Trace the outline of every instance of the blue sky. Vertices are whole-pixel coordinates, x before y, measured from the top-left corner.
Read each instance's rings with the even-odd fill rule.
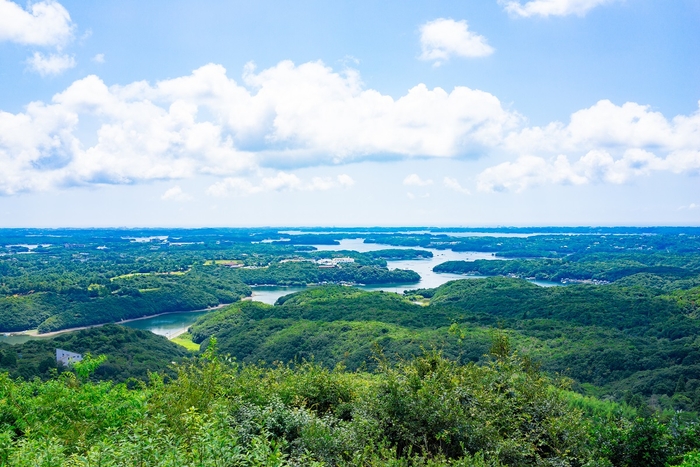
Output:
[[[18,3],[0,0],[0,226],[391,225],[700,225],[700,3],[694,0],[533,0],[292,2],[76,1]]]

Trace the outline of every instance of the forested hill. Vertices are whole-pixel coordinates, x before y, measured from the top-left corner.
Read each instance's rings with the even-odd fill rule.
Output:
[[[266,466],[285,467],[302,466],[449,467],[597,466],[694,467],[700,462],[700,427],[677,416],[667,421],[629,405],[583,397],[570,391],[567,378],[552,379],[541,373],[529,358],[517,354],[506,335],[494,334],[489,356],[481,365],[456,363],[431,350],[393,365],[383,359],[374,372],[349,372],[341,367],[330,369],[311,363],[267,367],[244,365],[217,355],[214,344],[200,357],[177,366],[177,378],[167,381],[154,376],[148,385],[129,389],[125,384],[87,382],[88,365],[77,364],[78,378],[69,373],[49,381],[14,381],[0,373],[0,462],[6,467],[170,466]]]
[[[378,353],[394,361],[421,353],[423,348],[439,348],[448,356],[464,362],[480,360],[487,350],[491,329],[498,327],[509,330],[514,341],[549,372],[567,374],[575,380],[580,390],[621,399],[628,393],[647,397],[658,409],[700,411],[700,322],[696,319],[699,289],[669,294],[655,294],[637,287],[579,285],[555,288],[541,288],[522,279],[495,278],[454,281],[435,289],[412,292],[402,297],[392,293],[370,292],[344,287],[321,287],[282,297],[275,306],[251,302],[241,303],[204,316],[190,329],[195,341],[203,342],[211,336],[217,337],[221,350],[247,362],[267,362],[312,359],[329,367],[341,362],[349,368],[374,368]]]
[[[0,331],[35,328],[44,331],[166,312],[222,306],[205,314],[190,330],[191,337],[208,350],[195,354],[147,332],[109,325],[12,346],[0,345],[0,466],[253,466],[450,466],[691,467],[700,463],[700,230],[691,228],[639,228],[539,229],[533,237],[530,229],[479,230],[485,237],[459,229],[308,229],[293,233],[277,229],[113,230],[0,230]],[[437,271],[491,277],[451,281],[435,288],[410,290],[402,294],[363,291],[352,284],[416,284],[418,274],[391,268],[394,260],[436,264],[439,257],[490,259],[442,263]],[[243,299],[258,285],[312,286],[280,298],[274,306]],[[106,356],[67,369],[55,367],[55,348]],[[322,245],[350,245],[371,252],[323,251]],[[525,279],[559,281],[567,286],[542,288]]]
[[[164,337],[155,335],[149,332],[116,325],[106,325],[99,327],[64,334],[51,338],[32,340],[13,346],[0,343],[0,372],[7,371],[10,377],[31,380],[37,377],[45,380],[52,377],[55,371],[59,373],[71,370],[56,363],[56,352],[57,348],[85,355],[89,353],[94,357],[102,355],[107,358],[96,370],[91,377],[95,380],[110,380],[120,382],[132,379],[148,381],[149,373],[165,373],[175,376],[171,363],[181,360],[189,354],[184,348],[169,341]]]
[[[636,284],[668,291],[680,288],[687,288],[700,285],[700,260],[696,255],[626,254],[611,255],[587,254],[576,254],[559,259],[518,259],[507,261],[490,261],[486,260],[464,261],[448,261],[435,267],[434,272],[474,275],[494,275],[511,276],[559,282],[579,282],[583,281],[605,283],[614,282],[631,276]]]

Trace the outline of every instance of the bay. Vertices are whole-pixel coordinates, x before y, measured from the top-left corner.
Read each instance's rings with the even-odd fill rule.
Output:
[[[387,268],[392,269],[404,269],[416,271],[422,277],[418,283],[398,284],[362,285],[358,288],[369,291],[383,291],[401,294],[407,290],[422,288],[435,288],[451,280],[483,278],[483,276],[433,272],[434,267],[447,261],[497,260],[506,261],[508,259],[498,258],[493,253],[473,252],[456,252],[448,249],[442,250],[419,247],[400,247],[386,244],[364,243],[364,238],[339,240],[339,245],[310,245],[321,251],[347,251],[366,252],[393,249],[412,249],[432,252],[433,258],[407,260],[387,261]],[[170,339],[185,332],[201,316],[212,310],[187,312],[176,312],[119,323],[123,325],[137,329],[147,330]],[[254,286],[251,300],[273,305],[279,297],[306,289],[303,287]],[[0,335],[0,342],[18,344],[37,337],[25,335]],[[531,280],[535,284],[543,287],[562,286],[563,284],[554,282]]]

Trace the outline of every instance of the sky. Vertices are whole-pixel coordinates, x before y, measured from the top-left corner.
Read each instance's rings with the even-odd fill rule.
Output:
[[[0,227],[367,226],[700,225],[700,3],[696,0],[597,0],[255,1],[37,1],[25,3],[0,0]]]

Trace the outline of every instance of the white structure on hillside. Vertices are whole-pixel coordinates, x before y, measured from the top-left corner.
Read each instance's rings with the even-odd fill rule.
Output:
[[[56,349],[56,359],[57,363],[61,363],[64,366],[69,366],[75,363],[82,361],[83,357],[81,354],[72,352],[66,351],[62,349]]]
[[[320,266],[318,267],[335,267],[341,264],[353,263],[355,259],[347,257],[337,257],[339,258],[334,258],[320,259],[315,262]]]

